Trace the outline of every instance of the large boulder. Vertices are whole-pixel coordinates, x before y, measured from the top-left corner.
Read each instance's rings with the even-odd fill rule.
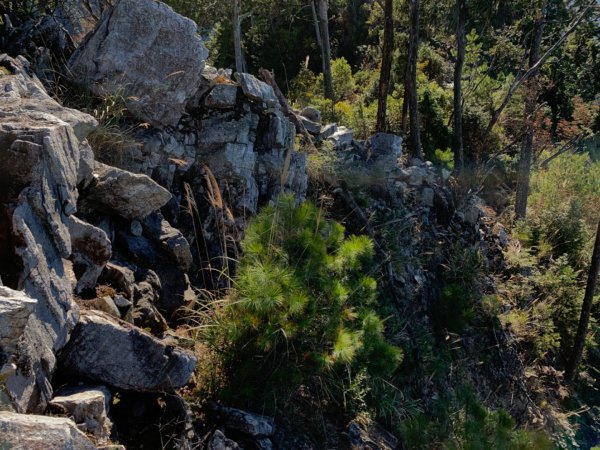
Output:
[[[80,142],[97,123],[91,116],[61,106],[47,95],[38,79],[30,73],[27,62],[21,58],[14,59],[1,55],[0,62],[3,69],[0,73],[0,190],[2,194],[0,228],[4,230],[0,247],[1,269],[10,273],[11,286],[23,291],[38,302],[29,318],[17,350],[17,371],[6,382],[6,387],[20,413],[42,411],[53,392],[49,380],[56,366],[55,353],[63,347],[78,318],[78,309],[72,300],[72,288],[66,261],[73,252],[69,227],[69,217],[76,209],[78,195],[76,186],[80,176]]]
[[[274,418],[252,413],[238,409],[229,407],[216,403],[211,403],[209,406],[209,411],[214,420],[228,429],[255,438],[266,438],[272,436],[274,432]]]
[[[82,377],[120,389],[141,392],[156,392],[180,388],[187,383],[195,368],[196,360],[193,354],[172,346],[167,345],[146,332],[125,322],[116,320],[108,315],[97,311],[82,311],[81,316],[68,344],[60,355],[65,374]]]
[[[117,0],[113,8],[107,10],[98,24],[72,56],[69,63],[74,78],[88,82],[93,92],[100,95],[115,95],[122,96],[130,110],[140,118],[157,127],[176,126],[184,112],[187,103],[197,91],[208,52],[197,32],[197,26],[193,21],[176,13],[168,6],[161,2],[133,0]]]
[[[96,163],[94,174],[95,180],[83,193],[80,206],[83,211],[94,210],[123,217],[127,219],[142,219],[163,206],[172,198],[170,193],[146,175],[136,174],[100,163]]]
[[[50,449],[73,450],[95,450],[96,446],[83,434],[71,420],[64,418],[20,414],[9,412],[0,412],[0,448],[15,450],[46,450]]]

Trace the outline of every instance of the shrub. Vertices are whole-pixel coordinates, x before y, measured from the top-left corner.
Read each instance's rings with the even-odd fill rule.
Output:
[[[242,244],[243,252],[235,279],[235,287],[224,304],[216,313],[218,326],[210,328],[209,342],[219,353],[231,387],[245,386],[249,395],[278,398],[280,394],[291,394],[314,376],[334,377],[336,370],[346,367],[364,368],[370,375],[385,376],[394,370],[401,358],[401,351],[384,341],[384,323],[374,312],[377,283],[368,273],[373,255],[373,243],[364,236],[344,237],[344,227],[323,217],[323,212],[310,203],[304,203],[296,207],[292,196],[282,196],[276,206],[266,207],[249,226]]]

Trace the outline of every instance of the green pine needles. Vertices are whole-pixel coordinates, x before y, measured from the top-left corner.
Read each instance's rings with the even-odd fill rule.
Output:
[[[363,369],[374,376],[385,376],[394,371],[401,359],[401,350],[387,343],[384,337],[384,324],[375,312],[377,284],[373,276],[373,243],[365,236],[345,236],[343,226],[322,216],[323,212],[309,202],[296,206],[293,196],[281,196],[277,204],[265,208],[248,227],[242,244],[243,252],[235,278],[235,287],[216,313],[218,326],[212,328],[210,341],[220,354],[228,385],[235,388],[235,395],[254,399],[292,394],[316,376],[322,381],[335,374],[354,369],[355,373]]]

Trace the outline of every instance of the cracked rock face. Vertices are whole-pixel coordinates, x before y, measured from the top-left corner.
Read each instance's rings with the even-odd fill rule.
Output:
[[[196,25],[193,21],[175,13],[170,7],[160,2],[131,0],[118,0],[113,8],[107,10],[93,32],[86,39],[71,57],[69,65],[76,79],[88,81],[96,94],[122,96],[126,101],[128,108],[140,118],[157,127],[176,126],[184,111],[185,106],[195,93],[200,83],[201,75],[208,53],[197,31]]]
[[[139,392],[155,392],[179,388],[185,385],[192,374],[196,364],[196,358],[190,353],[164,343],[142,330],[97,311],[82,311],[80,320],[73,332],[70,341],[61,354],[61,362],[66,374],[83,377],[117,388]]]
[[[61,106],[48,96],[35,76],[30,74],[27,62],[21,58],[13,59],[0,54],[0,60],[10,73],[0,77],[0,189],[6,230],[14,250],[15,263],[18,267],[18,278],[13,284],[37,302],[28,322],[17,350],[17,372],[5,382],[19,412],[42,412],[53,393],[49,380],[56,366],[55,352],[63,347],[78,318],[78,309],[72,300],[72,288],[65,262],[72,252],[72,246],[68,223],[71,215],[75,210],[78,196],[76,186],[79,178],[80,142],[97,123],[91,116]]]

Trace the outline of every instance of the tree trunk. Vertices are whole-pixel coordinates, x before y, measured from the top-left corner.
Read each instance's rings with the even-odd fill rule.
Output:
[[[456,3],[458,19],[456,36],[457,42],[457,57],[454,70],[454,105],[453,118],[454,122],[453,139],[454,163],[454,169],[457,175],[461,175],[464,171],[464,155],[463,140],[462,117],[462,75],[465,56],[466,42],[465,28],[466,26],[466,0],[457,0]]]
[[[525,130],[518,170],[516,195],[515,210],[515,215],[517,219],[524,219],[526,215],[529,191],[531,167],[533,158],[533,146],[536,103],[537,101],[536,71],[529,79],[526,84],[524,116],[524,124]],[[538,16],[535,22],[529,57],[529,67],[533,68],[540,58],[541,43],[543,35],[546,7],[546,0],[543,0],[541,8],[537,13]]]
[[[324,94],[327,99],[333,100],[333,88],[332,83],[331,62],[330,45],[328,19],[328,0],[318,0],[318,7],[319,25],[321,44],[322,42],[321,49],[323,70],[324,82]]]
[[[410,118],[410,126],[409,145],[410,151],[413,157],[422,158],[419,117],[417,89],[417,65],[419,41],[419,20],[420,0],[410,0],[410,31],[409,54],[409,70],[406,86],[408,94]]]
[[[579,365],[581,361],[586,338],[593,301],[596,288],[597,279],[600,269],[600,223],[599,221],[592,259],[589,271],[587,283],[577,332],[572,353],[565,372],[565,377],[566,381],[570,382],[574,380]]]
[[[233,14],[232,21],[234,41],[234,49],[235,55],[236,71],[240,73],[247,71],[244,56],[242,51],[241,38],[241,19],[240,15],[241,5],[241,0],[233,0]]]
[[[381,67],[379,83],[377,119],[376,124],[376,132],[386,132],[388,127],[386,119],[387,109],[387,99],[389,88],[391,75],[393,52],[394,31],[393,22],[393,0],[385,0],[384,21],[384,30]]]

